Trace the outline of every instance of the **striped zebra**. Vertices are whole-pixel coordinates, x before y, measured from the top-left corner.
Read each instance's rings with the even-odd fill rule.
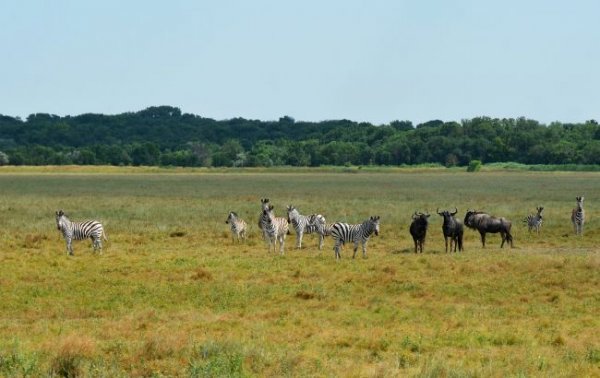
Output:
[[[63,210],[55,211],[57,228],[62,234],[66,241],[67,253],[73,256],[72,240],[81,240],[91,238],[93,242],[93,249],[95,253],[98,250],[101,255],[102,251],[102,244],[101,239],[108,241],[102,225],[99,221],[70,222]]]
[[[585,221],[585,212],[583,208],[583,204],[584,198],[583,196],[579,196],[575,198],[577,202],[577,206],[574,210],[573,208],[571,218],[574,227],[575,235],[583,235],[583,229]]]
[[[263,230],[263,218],[264,214],[263,214],[265,210],[268,210],[269,206],[269,199],[267,198],[261,198],[261,209],[258,220],[258,226],[264,241],[265,237]]]
[[[298,212],[300,211],[292,205],[287,206],[288,217],[288,221],[293,227],[296,233],[296,248],[301,249],[303,236],[304,234],[319,233],[319,251],[322,248],[324,237],[322,230],[325,228],[320,226],[325,224],[325,217],[320,214],[302,215]]]
[[[536,207],[537,213],[538,214],[531,214],[527,216],[524,220],[524,222],[528,227],[528,231],[530,232],[534,229],[538,235],[539,235],[541,227],[543,222],[543,218],[542,213],[544,209],[542,206],[538,206],[540,207]]]
[[[363,258],[366,258],[366,245],[369,239],[372,234],[379,235],[379,226],[380,216],[372,216],[367,220],[362,223],[363,224],[351,225],[344,223],[334,223],[331,228],[331,235],[335,242],[334,249],[336,259],[341,259],[340,248],[345,243],[354,242],[354,247],[353,257],[354,259],[360,242],[362,245]]]
[[[286,235],[289,233],[289,225],[287,219],[280,217],[275,217],[273,205],[269,205],[263,212],[262,216],[260,221],[264,239],[266,239],[268,243],[268,251],[271,252],[271,246],[273,246],[273,252],[275,252],[277,242],[279,242],[279,251],[282,256],[284,253],[284,247]]]
[[[239,217],[235,212],[231,211],[228,216],[227,221],[226,219],[225,223],[230,225],[232,236],[232,241],[235,242],[236,238],[239,243],[241,238],[244,242],[246,238],[246,233],[247,225],[245,221]]]

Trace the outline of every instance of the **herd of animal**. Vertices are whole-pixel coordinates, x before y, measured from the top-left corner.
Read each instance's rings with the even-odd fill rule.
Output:
[[[320,214],[301,215],[296,207],[291,205],[287,207],[288,217],[276,217],[274,211],[274,207],[266,197],[261,202],[261,210],[258,220],[258,226],[261,231],[263,239],[268,243],[268,252],[275,252],[279,243],[279,253],[284,254],[285,238],[290,232],[290,223],[296,234],[296,248],[301,248],[303,235],[314,233],[319,234],[319,250],[321,250],[325,236],[331,236],[334,241],[335,259],[341,259],[340,249],[344,244],[353,243],[353,259],[356,255],[359,243],[362,247],[363,258],[367,255],[366,245],[371,235],[379,235],[380,216],[372,216],[360,224],[351,224],[340,222],[327,224],[324,216]],[[459,252],[464,249],[463,242],[464,226],[478,231],[481,236],[481,241],[484,248],[487,233],[500,233],[502,239],[501,248],[507,243],[513,246],[511,231],[512,222],[503,217],[496,217],[480,211],[467,210],[463,221],[455,217],[459,209],[455,208],[454,211],[436,209],[437,214],[443,218],[442,230],[445,242],[446,252]],[[55,212],[57,228],[65,238],[68,255],[73,255],[72,241],[91,238],[94,252],[102,253],[102,239],[107,240],[103,225],[97,221],[71,222],[63,211],[59,210]],[[429,223],[430,213],[415,212],[412,216],[412,221],[409,230],[414,242],[414,253],[423,252]],[[245,241],[249,226],[235,211],[230,211],[225,222],[230,225],[233,241]],[[582,235],[586,216],[583,207],[584,196],[576,196],[577,206],[572,210],[571,219],[576,235]],[[536,214],[530,214],[524,220],[529,230],[539,233],[543,222],[543,206],[538,206]]]

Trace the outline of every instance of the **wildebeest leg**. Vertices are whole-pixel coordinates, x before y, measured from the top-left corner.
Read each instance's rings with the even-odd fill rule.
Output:
[[[502,249],[505,242],[507,237],[506,238],[506,233],[504,232],[499,233],[501,234],[502,241],[501,243],[501,247]]]
[[[445,240],[445,252],[448,253],[448,237],[445,236],[444,238]],[[452,239],[450,242],[450,250],[452,247]]]
[[[418,251],[418,244],[417,240],[414,240],[414,253],[417,253]]]
[[[486,233],[480,231],[481,239],[482,243],[482,247],[485,248],[485,241]]]

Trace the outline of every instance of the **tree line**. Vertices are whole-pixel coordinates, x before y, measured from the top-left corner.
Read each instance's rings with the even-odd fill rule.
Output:
[[[259,166],[384,165],[405,165],[436,163],[448,166],[464,166],[474,159],[484,163],[501,162],[514,162],[526,164],[600,164],[600,127],[594,119],[581,123],[566,123],[554,122],[548,125],[527,118],[503,119],[483,117],[447,122],[435,120],[416,125],[409,121],[394,121],[382,125],[346,120],[332,120],[317,122],[302,122],[285,115],[276,121],[264,121],[239,118],[216,120],[182,112],[178,107],[160,106],[116,115],[90,114],[63,117],[42,113],[32,114],[25,120],[0,114],[0,165],[56,165],[77,164],[84,165],[215,166]]]

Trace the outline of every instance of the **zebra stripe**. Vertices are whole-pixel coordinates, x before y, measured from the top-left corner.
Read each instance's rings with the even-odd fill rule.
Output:
[[[319,250],[321,250],[324,238],[321,225],[325,223],[325,219],[321,214],[301,215],[295,206],[290,205],[287,207],[288,215],[288,222],[291,223],[296,233],[296,248],[301,249],[303,234],[319,233]]]
[[[340,248],[343,244],[351,242],[354,243],[353,257],[354,259],[360,242],[362,245],[363,258],[366,258],[366,245],[369,239],[372,234],[379,235],[379,224],[380,216],[372,216],[361,224],[355,225],[350,225],[346,223],[334,223],[331,228],[331,235],[335,242],[334,249],[336,259],[341,259]]]
[[[537,212],[537,214],[531,214],[527,216],[524,220],[524,223],[526,223],[528,227],[528,231],[530,232],[534,229],[538,235],[539,234],[543,222],[543,218],[542,213],[544,209],[542,206],[536,208]]]
[[[575,235],[583,235],[583,229],[585,221],[585,212],[583,208],[583,204],[584,198],[583,196],[579,197],[579,195],[576,199],[577,203],[577,207],[572,210],[572,214],[571,219],[574,227]]]
[[[102,238],[106,241],[108,241],[102,225],[99,221],[71,222],[62,210],[55,212],[57,228],[62,234],[66,242],[67,252],[69,255],[73,255],[72,240],[81,240],[91,238],[93,242],[93,249],[95,253],[98,250],[101,255],[102,251]]]
[[[273,210],[274,209],[273,205],[269,205],[267,209],[264,210],[260,220],[264,239],[266,239],[268,243],[268,251],[271,252],[271,246],[273,246],[273,252],[275,252],[277,242],[279,242],[280,248],[280,254],[284,255],[284,247],[286,235],[289,231],[289,225],[287,219],[280,217],[275,217]]]
[[[234,243],[236,238],[239,243],[241,238],[244,242],[246,238],[246,232],[247,226],[246,222],[242,219],[238,217],[238,216],[235,212],[231,211],[229,214],[227,220],[224,222],[230,225],[232,236],[232,240]]]

